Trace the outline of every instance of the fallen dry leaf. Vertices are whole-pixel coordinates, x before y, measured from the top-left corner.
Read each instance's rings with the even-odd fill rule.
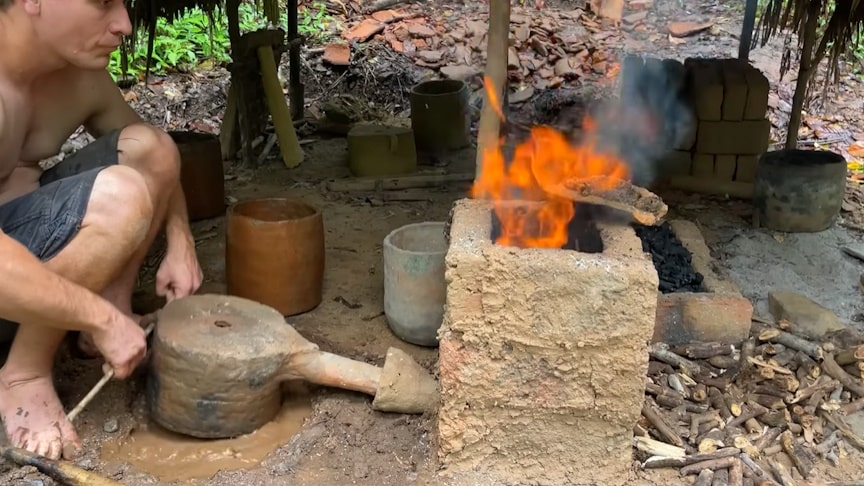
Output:
[[[864,157],[864,141],[855,141],[849,146],[848,151],[851,156],[858,157]]]

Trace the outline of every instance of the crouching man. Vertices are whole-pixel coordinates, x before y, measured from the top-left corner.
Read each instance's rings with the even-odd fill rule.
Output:
[[[168,134],[143,122],[126,103],[105,70],[111,53],[132,30],[123,0],[0,0],[0,320],[0,333],[14,338],[7,360],[0,369],[0,416],[11,444],[53,458],[74,457],[81,445],[51,382],[55,353],[68,331],[83,331],[120,379],[127,378],[146,354],[145,335],[131,309],[131,297],[140,267],[155,236],[164,229],[169,247],[157,273],[157,292],[170,300],[195,293],[202,280],[179,181],[179,153]],[[81,125],[98,140],[44,172],[37,162],[58,153],[62,144]]]

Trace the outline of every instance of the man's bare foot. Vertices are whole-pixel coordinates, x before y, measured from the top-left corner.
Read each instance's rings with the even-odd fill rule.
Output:
[[[81,354],[83,358],[97,358],[102,356],[95,345],[91,333],[81,332],[78,334],[77,345],[77,351]],[[130,313],[131,318],[141,326],[143,317],[137,314]]]
[[[8,380],[0,369],[0,415],[9,441],[12,446],[28,450],[51,459],[74,459],[81,447],[80,440],[73,426],[68,420],[55,390],[50,376]]]

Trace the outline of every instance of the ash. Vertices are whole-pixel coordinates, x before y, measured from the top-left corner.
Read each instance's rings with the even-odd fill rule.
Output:
[[[642,242],[643,251],[650,253],[659,278],[659,290],[663,293],[686,292],[705,292],[703,285],[703,275],[695,271],[692,266],[692,256],[676,236],[668,223],[657,226],[633,225],[635,232]]]

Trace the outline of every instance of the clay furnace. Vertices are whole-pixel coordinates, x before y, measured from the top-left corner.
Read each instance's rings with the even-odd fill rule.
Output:
[[[652,262],[632,228],[624,223],[597,223],[602,250],[593,253],[563,249],[519,248],[494,244],[492,202],[467,199],[457,201],[452,212],[449,250],[446,257],[447,307],[440,333],[440,379],[442,402],[439,415],[440,453],[445,475],[476,474],[494,478],[496,484],[626,485],[632,461],[632,428],[640,417],[648,359],[647,347],[653,333],[658,295],[658,276]]]

